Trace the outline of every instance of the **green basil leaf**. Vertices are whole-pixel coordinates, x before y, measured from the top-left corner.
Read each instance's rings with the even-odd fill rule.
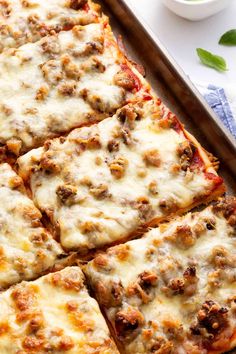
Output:
[[[219,44],[225,45],[232,46],[236,45],[236,29],[233,29],[228,31],[222,35],[219,41]]]
[[[219,71],[228,71],[226,62],[223,57],[216,55],[213,54],[201,48],[197,48],[197,53],[202,63],[207,66],[215,69]]]

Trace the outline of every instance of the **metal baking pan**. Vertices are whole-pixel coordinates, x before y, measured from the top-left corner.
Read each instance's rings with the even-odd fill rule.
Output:
[[[121,34],[128,52],[135,61],[142,64],[146,70],[147,78],[156,93],[163,101],[179,118],[189,131],[198,139],[205,149],[214,154],[220,161],[220,168],[219,173],[225,180],[229,193],[236,193],[236,141],[226,129],[198,91],[168,52],[160,41],[138,14],[133,11],[130,6],[126,4],[124,0],[104,0],[100,2],[104,12],[111,18],[111,24],[115,34]]]

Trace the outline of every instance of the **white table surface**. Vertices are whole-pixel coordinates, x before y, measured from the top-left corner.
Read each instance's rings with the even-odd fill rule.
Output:
[[[193,22],[180,18],[171,12],[162,4],[161,0],[125,0],[141,14],[143,18],[148,24],[189,77],[195,82],[211,83],[217,85],[232,84],[236,84],[236,47],[227,47],[218,45],[218,41],[221,35],[228,30],[236,27],[236,0],[232,0],[231,5],[225,10],[203,21]],[[225,73],[220,73],[212,69],[204,67],[199,61],[196,52],[196,47],[200,47],[222,56],[226,59],[229,70]]]

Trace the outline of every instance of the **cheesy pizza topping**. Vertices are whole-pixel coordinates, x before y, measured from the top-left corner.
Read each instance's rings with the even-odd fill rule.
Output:
[[[0,167],[0,258],[0,289],[5,288],[24,279],[31,279],[36,277],[49,268],[53,266],[58,258],[63,256],[63,252],[59,245],[53,239],[51,235],[42,225],[40,220],[42,216],[40,212],[34,205],[32,201],[25,194],[22,178],[18,177],[8,164],[1,164]]]
[[[128,237],[133,233],[137,234],[138,229],[143,225],[148,225],[153,221],[157,222],[175,213],[179,213],[216,196],[224,191],[222,180],[213,169],[209,161],[205,159],[201,147],[191,140],[174,115],[169,112],[159,101],[144,101],[134,105],[130,104],[124,107],[115,115],[95,125],[74,130],[65,138],[59,138],[45,142],[44,147],[30,151],[18,159],[19,171],[30,185],[34,201],[38,207],[48,215],[55,228],[59,231],[61,244],[67,249],[74,249],[81,251],[107,245]]]
[[[109,249],[106,253],[102,253],[87,265],[85,270],[97,298],[113,327],[116,338],[120,341],[124,353],[131,354],[151,353],[166,354],[195,354],[224,353],[236,345],[236,198],[221,199],[215,204],[197,213],[190,213],[167,224],[161,224],[158,228],[152,229],[141,239],[132,241]]]
[[[0,320],[0,350],[1,354],[48,354],[46,353],[57,354],[63,353],[70,354],[119,354],[111,338],[105,321],[99,309],[97,302],[90,297],[84,284],[84,277],[79,267],[68,267],[62,271],[50,274],[32,282],[23,282],[13,287],[0,295],[0,303],[1,307]]]
[[[141,80],[132,70],[119,50],[115,42],[106,19],[98,23],[85,26],[76,26],[70,31],[66,31],[50,36],[45,37],[39,42],[26,44],[18,49],[10,49],[0,55],[0,144],[6,145],[9,151],[17,155],[24,151],[42,144],[47,138],[59,135],[81,125],[88,125],[102,119],[124,105],[129,100],[143,93]]]
[[[64,30],[70,29],[76,25],[84,25],[98,21],[100,9],[99,5],[93,3],[89,0],[0,0],[0,53],[6,48],[17,48],[25,43],[34,42],[45,36]]]

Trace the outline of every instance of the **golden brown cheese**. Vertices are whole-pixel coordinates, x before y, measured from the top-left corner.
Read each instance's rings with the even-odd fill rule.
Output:
[[[129,354],[149,354],[153,353],[164,354],[196,354],[223,353],[236,346],[236,198],[221,199],[215,204],[198,213],[191,213],[149,231],[142,239],[136,240],[111,248],[105,253],[99,255],[85,267],[86,274],[97,298],[113,327],[116,338],[120,343],[124,353]]]
[[[1,164],[0,167],[0,289],[5,288],[24,279],[30,279],[35,278],[54,265],[59,257],[63,255],[63,251],[59,245],[53,239],[51,235],[42,225],[40,220],[42,216],[40,212],[34,205],[32,201],[25,194],[22,178],[18,177],[8,164]]]
[[[18,159],[19,171],[30,185],[34,201],[38,207],[50,217],[51,221],[60,234],[60,240],[63,247],[80,251],[104,246],[128,237],[133,233],[137,235],[137,230],[143,225],[148,225],[153,221],[157,222],[215,197],[224,191],[222,178],[218,177],[210,163],[205,157],[201,148],[183,129],[176,117],[172,114],[158,101],[149,101],[123,107],[116,115],[93,126],[74,130],[65,138],[59,138],[46,142],[44,147],[33,150]]]
[[[105,17],[98,23],[85,26],[76,26],[70,31],[63,31],[58,34],[45,37],[36,43],[29,43],[17,49],[10,49],[0,55],[0,144],[7,145],[8,150],[16,155],[42,144],[47,138],[57,136],[81,125],[89,125],[113,113],[128,101],[137,96],[142,96],[149,87],[141,83],[142,79],[134,73],[119,50],[109,26]]]
[[[76,25],[84,25],[98,21],[100,8],[99,5],[93,3],[89,0],[0,0],[0,53],[6,48],[17,48],[25,43],[34,42],[45,36],[64,30],[70,29]]]
[[[0,320],[0,350],[1,354],[45,354],[49,353],[54,354],[118,354],[116,347],[110,336],[106,323],[100,311],[97,303],[94,299],[90,297],[84,284],[84,277],[79,267],[69,267],[59,272],[50,274],[32,282],[23,282],[13,287],[0,295],[0,303],[1,307]]]

